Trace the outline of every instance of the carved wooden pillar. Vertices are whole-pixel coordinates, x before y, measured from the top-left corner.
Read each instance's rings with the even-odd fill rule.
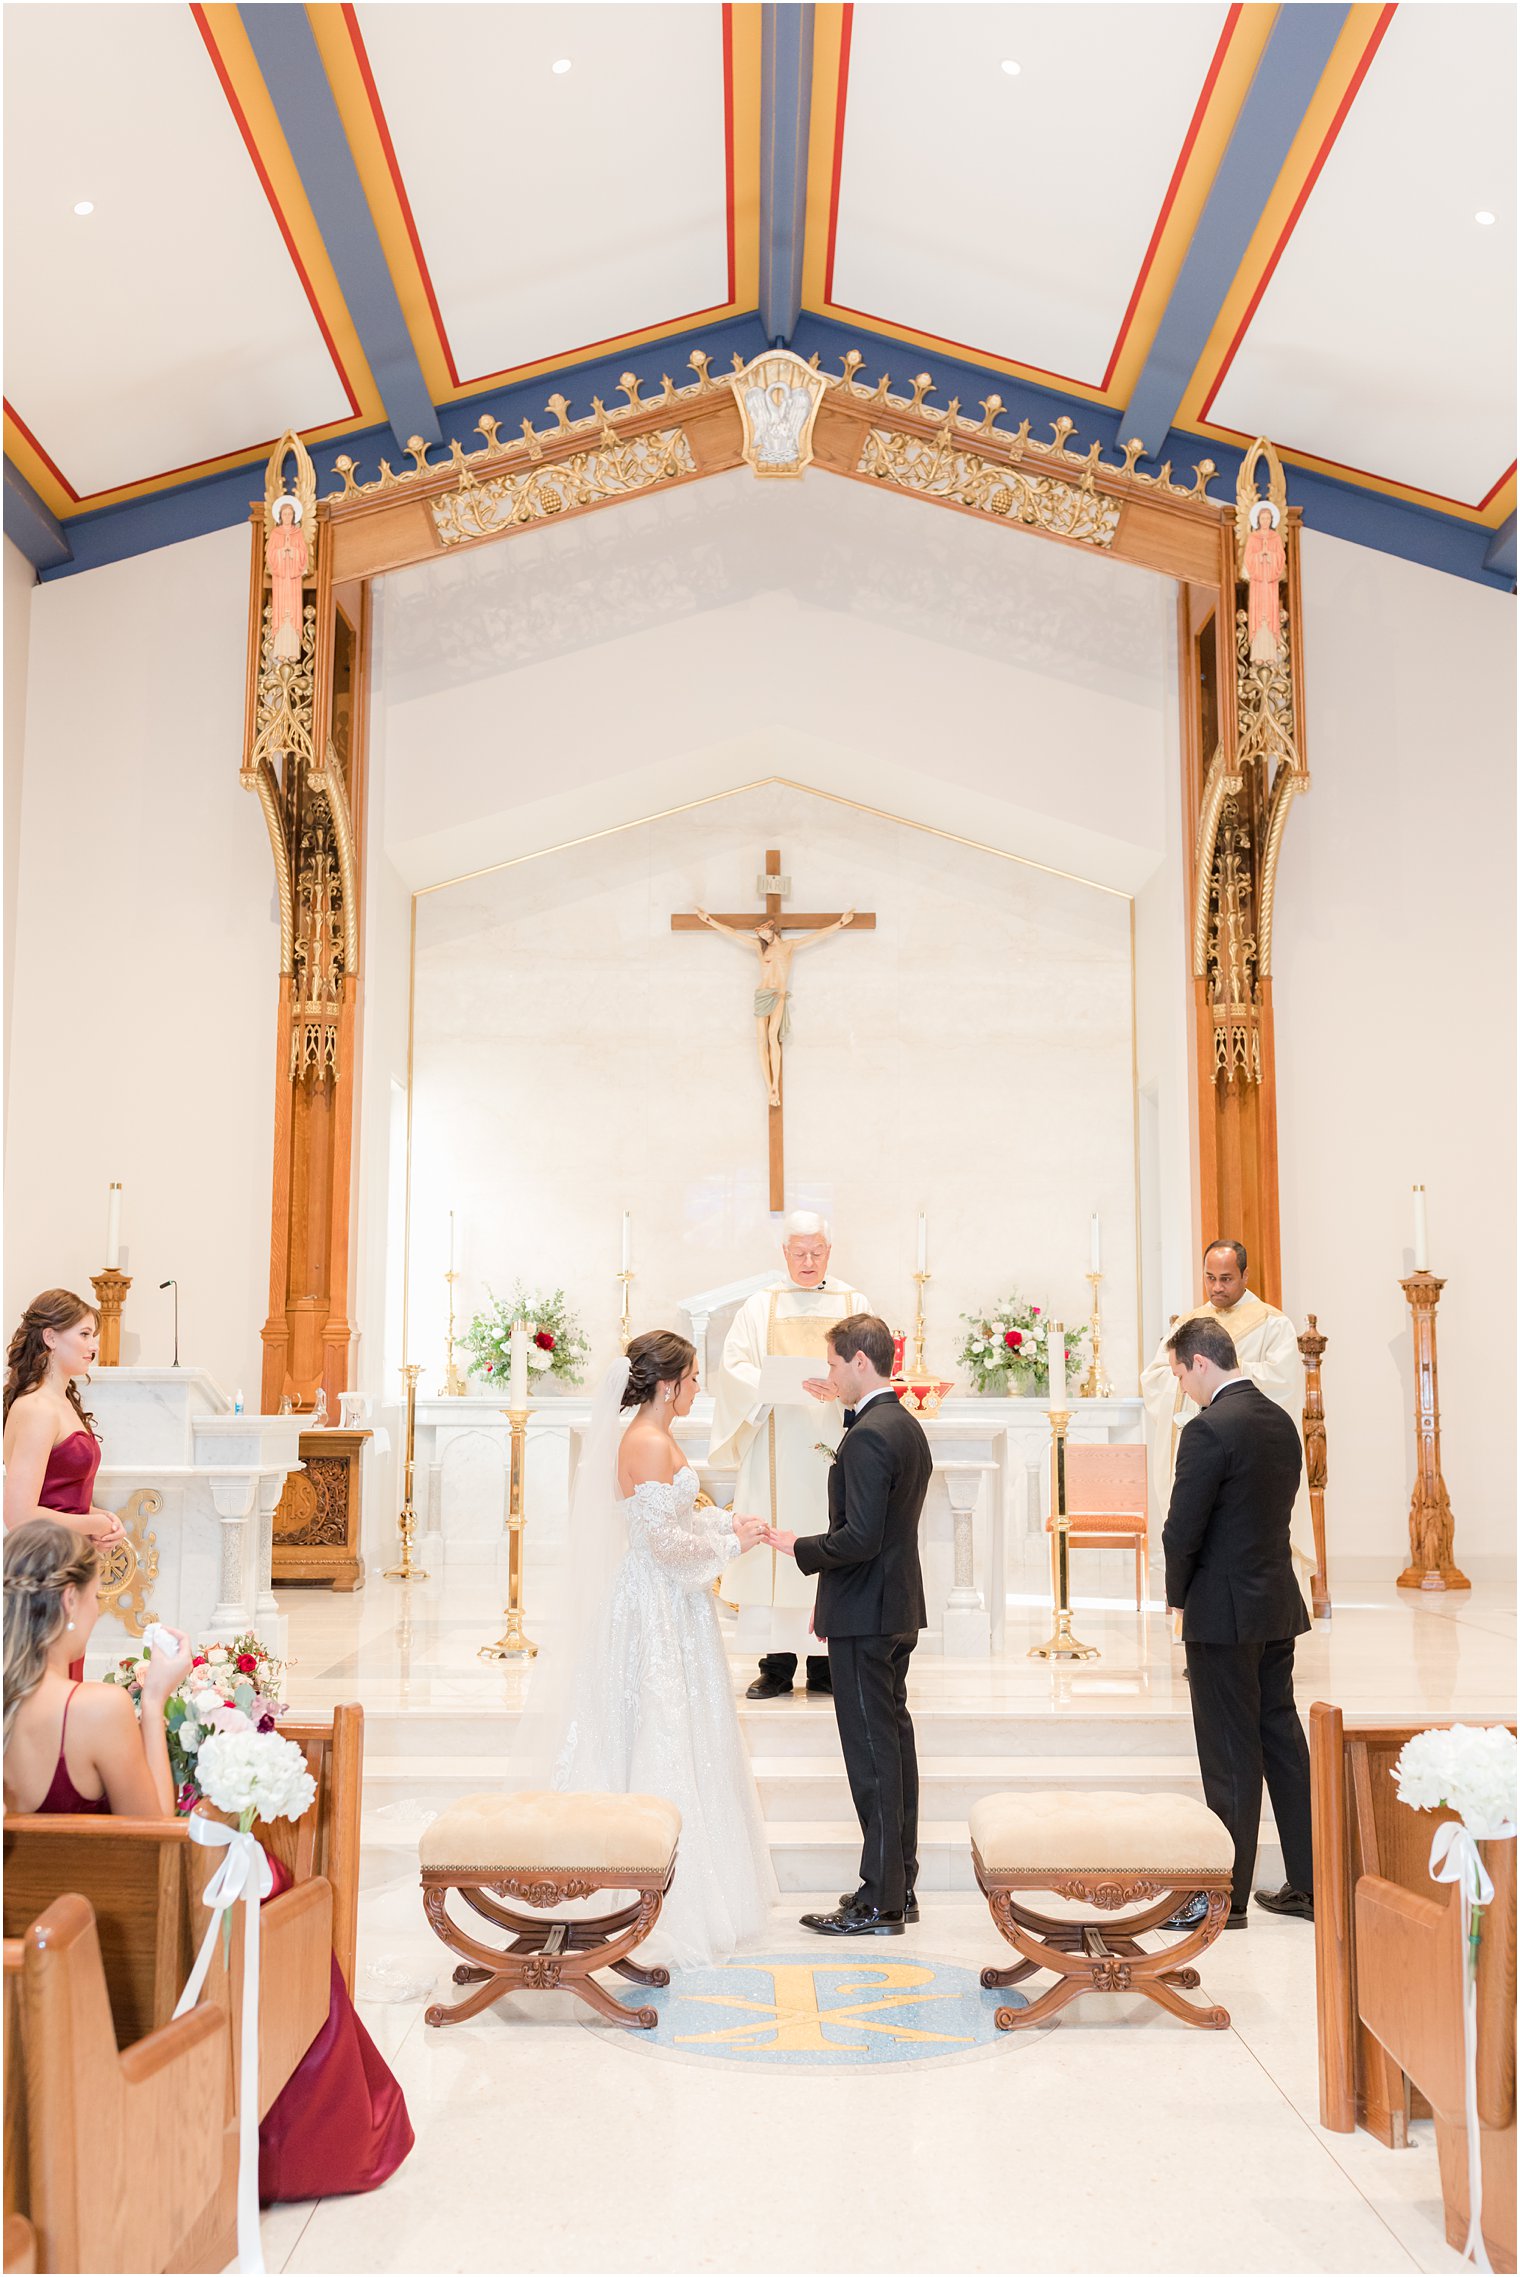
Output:
[[[1328,1477],[1327,1442],[1323,1396],[1322,1363],[1328,1340],[1317,1328],[1317,1315],[1307,1315],[1307,1329],[1296,1339],[1305,1370],[1305,1401],[1302,1420],[1306,1482],[1309,1494],[1316,1567],[1311,1578],[1312,1609],[1316,1619],[1330,1619],[1332,1610],[1328,1586],[1327,1543],[1325,1515],[1325,1491]]]
[[[1252,1286],[1272,1304],[1281,1300],[1272,969],[1272,927],[1276,872],[1289,805],[1309,781],[1303,765],[1297,512],[1285,510],[1281,467],[1270,445],[1257,443],[1242,468],[1235,521],[1220,523],[1218,585],[1184,584],[1179,613],[1186,830],[1192,846],[1193,1051],[1196,1083],[1199,1239],[1238,1238],[1248,1246]],[[1242,556],[1251,516],[1274,514],[1285,554],[1275,657],[1254,657]],[[1258,500],[1254,478],[1258,461],[1269,471],[1269,497]]]
[[[255,509],[247,724],[242,782],[260,797],[274,859],[281,914],[281,968],[276,1041],[276,1102],[268,1314],[261,1402],[267,1412],[288,1397],[299,1411],[312,1408],[323,1387],[331,1410],[349,1382],[353,1333],[348,1317],[352,1140],[356,1087],[359,908],[358,817],[362,811],[364,644],[368,626],[360,604],[345,612],[334,595],[325,515],[317,503],[311,461],[296,436],[286,435],[270,462],[264,507]],[[291,457],[307,555],[299,606],[298,646],[290,631],[292,604],[269,557],[271,529],[289,524],[283,470]]]

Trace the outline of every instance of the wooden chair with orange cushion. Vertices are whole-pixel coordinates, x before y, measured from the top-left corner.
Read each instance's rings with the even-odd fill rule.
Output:
[[[1131,1547],[1135,1557],[1136,1610],[1143,1609],[1148,1545],[1148,1497],[1147,1452],[1144,1444],[1084,1444],[1067,1441],[1066,1476],[1070,1547],[1075,1548]],[[1053,1529],[1055,1488],[1052,1471],[1052,1506],[1045,1530]]]

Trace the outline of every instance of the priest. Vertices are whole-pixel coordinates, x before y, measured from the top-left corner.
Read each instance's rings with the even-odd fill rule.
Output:
[[[709,1465],[739,1470],[734,1508],[764,1516],[768,1524],[785,1532],[819,1532],[826,1528],[829,1454],[818,1449],[838,1444],[844,1415],[827,1382],[827,1331],[840,1320],[872,1309],[861,1290],[828,1274],[832,1235],[827,1221],[810,1212],[792,1212],[783,1223],[783,1275],[745,1300],[728,1329],[716,1382]],[[815,1584],[792,1560],[762,1545],[737,1559],[721,1578],[721,1595],[739,1607],[739,1644],[761,1650],[758,1678],[748,1688],[749,1699],[770,1699],[792,1692],[799,1656],[806,1654],[808,1690],[830,1690],[828,1654],[807,1651]],[[761,1367],[767,1354],[816,1360],[806,1406],[774,1404],[760,1400]]]
[[[1295,1330],[1289,1317],[1257,1296],[1247,1285],[1248,1255],[1243,1242],[1225,1238],[1211,1244],[1202,1258],[1205,1301],[1183,1319],[1216,1319],[1226,1328],[1236,1349],[1241,1372],[1290,1415],[1301,1435],[1304,1398],[1303,1368]],[[1164,1511],[1169,1507],[1179,1433],[1200,1409],[1182,1390],[1173,1373],[1165,1340],[1141,1376],[1141,1389],[1148,1420],[1152,1492],[1155,1508]],[[1315,1563],[1311,1514],[1306,1485],[1302,1478],[1292,1516],[1291,1543],[1295,1574],[1312,1615],[1311,1578]],[[1174,1630],[1180,1639],[1180,1611],[1174,1619]]]

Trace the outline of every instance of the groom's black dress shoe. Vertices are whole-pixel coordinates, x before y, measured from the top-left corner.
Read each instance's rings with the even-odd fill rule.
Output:
[[[1158,1926],[1162,1933],[1185,1932],[1200,1926],[1207,1916],[1207,1897],[1199,1892]],[[1228,1930],[1247,1927],[1249,1919],[1248,1910],[1244,1907],[1237,1909],[1232,1906],[1224,1925]]]
[[[807,1660],[806,1688],[809,1692],[832,1695],[832,1684],[829,1659],[825,1656],[808,1655]]]
[[[903,1921],[910,1925],[918,1923],[921,1916],[915,1891],[909,1890],[903,1912]],[[839,1901],[840,1909],[844,1911],[860,1910],[862,1905],[862,1893],[858,1888],[854,1893],[841,1894]]]
[[[782,1679],[761,1674],[747,1689],[746,1698],[750,1700],[766,1700],[790,1694],[794,1688],[791,1679]]]
[[[800,1924],[822,1935],[833,1936],[899,1935],[904,1933],[904,1917],[902,1913],[886,1913],[874,1908],[842,1907],[831,1914],[811,1914],[800,1917]]]
[[[1272,1914],[1312,1922],[1314,1918],[1313,1898],[1286,1883],[1275,1891],[1257,1890],[1255,1894],[1256,1903]]]

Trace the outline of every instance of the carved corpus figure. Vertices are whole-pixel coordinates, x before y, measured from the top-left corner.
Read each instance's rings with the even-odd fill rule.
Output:
[[[303,582],[309,562],[308,541],[299,526],[302,518],[301,500],[287,493],[277,496],[270,504],[271,531],[264,552],[270,579],[272,652],[277,663],[300,661]]]
[[[704,925],[756,950],[760,971],[754,1001],[759,1055],[770,1104],[780,1106],[783,1049],[790,1030],[789,987],[790,965],[796,950],[812,945],[852,923],[856,913],[852,907],[833,922],[789,941],[775,924],[766,923],[750,931],[728,926],[699,907],[695,913]]]
[[[1268,665],[1280,661],[1280,588],[1286,569],[1286,552],[1280,532],[1280,510],[1269,500],[1257,503],[1250,511],[1250,532],[1243,547],[1242,566],[1248,585],[1248,632],[1251,662]]]

